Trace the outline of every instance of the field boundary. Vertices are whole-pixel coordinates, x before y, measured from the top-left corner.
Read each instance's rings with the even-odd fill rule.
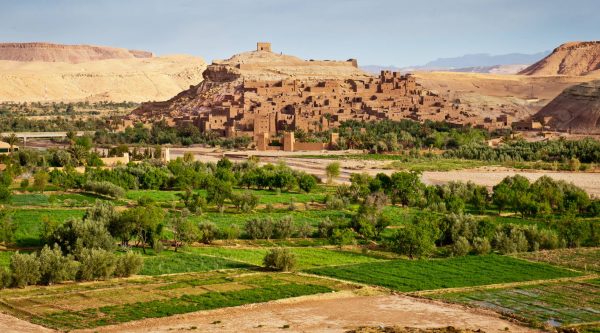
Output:
[[[463,287],[439,289],[410,292],[403,293],[403,294],[415,296],[426,296],[440,294],[460,292],[467,292],[484,290],[501,289],[543,284],[548,283],[577,282],[585,281],[595,279],[600,277],[598,274],[591,274],[582,276],[550,279],[515,282],[513,282],[467,287]]]

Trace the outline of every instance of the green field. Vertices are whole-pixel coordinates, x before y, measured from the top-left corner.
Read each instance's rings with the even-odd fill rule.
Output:
[[[533,252],[521,253],[517,255],[518,257],[529,260],[549,263],[555,265],[562,266],[586,272],[595,273],[600,273],[600,248],[578,248],[570,249],[565,249],[552,250]]]
[[[63,222],[70,218],[81,218],[85,212],[84,210],[67,209],[17,209],[12,212],[11,216],[13,220],[17,225],[17,229],[15,233],[15,239],[16,245],[22,247],[33,246],[37,246],[41,245],[40,234],[42,230],[43,220],[47,219],[51,221]]]
[[[7,290],[0,295],[0,300],[9,306],[9,313],[14,311],[32,322],[56,329],[67,330],[82,328],[90,328],[148,318],[155,318],[190,312],[264,302],[277,299],[329,292],[350,287],[342,283],[291,274],[253,273],[242,270],[224,272],[214,272],[164,276],[138,279],[104,281],[92,284],[61,285],[51,288],[34,288]],[[23,312],[18,309],[28,309]]]
[[[381,259],[369,256],[351,252],[316,248],[290,248],[290,250],[296,257],[298,269],[307,269],[316,267],[354,264],[381,261]],[[190,249],[194,253],[209,255],[229,259],[258,266],[262,266],[263,259],[268,250],[264,248],[202,247]]]
[[[190,272],[202,272],[214,270],[249,267],[249,265],[239,262],[216,257],[209,256],[198,254],[194,251],[190,253],[183,252],[164,251],[155,255],[148,255],[144,256],[144,266],[140,273],[143,275],[155,275]]]
[[[498,312],[511,314],[531,322],[553,326],[557,326],[600,321],[598,307],[600,303],[600,280],[596,279],[581,282],[549,283],[505,289],[486,290],[462,293],[446,293],[430,296],[438,299],[487,308]]]
[[[217,212],[207,212],[199,216],[192,216],[191,219],[196,222],[210,222],[214,223],[219,227],[223,227],[233,225],[237,225],[241,227],[250,219],[271,217],[273,220],[277,220],[287,216],[291,216],[295,224],[309,223],[310,225],[317,226],[323,219],[328,218],[333,221],[342,219],[345,220],[351,217],[351,212],[334,210],[297,210],[293,211],[285,210],[278,210],[271,212],[267,212],[263,210],[247,213],[226,213],[222,214]]]
[[[307,270],[311,273],[368,284],[381,286],[403,292],[484,285],[513,282],[569,277],[582,275],[578,273],[544,264],[533,263],[505,256],[490,255],[486,256],[471,256],[443,259],[421,260],[396,260],[384,262],[361,264],[336,267],[327,267]]]

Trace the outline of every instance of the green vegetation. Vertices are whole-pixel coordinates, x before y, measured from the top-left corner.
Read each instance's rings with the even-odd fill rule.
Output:
[[[155,275],[190,272],[202,272],[214,270],[250,267],[246,264],[217,257],[203,255],[199,254],[194,249],[188,253],[182,252],[163,251],[157,254],[144,256],[144,266],[140,273],[144,275]]]
[[[550,266],[546,264],[538,264],[503,256],[489,255],[487,256],[470,256],[431,260],[399,260],[334,267],[317,268],[307,271],[315,274],[328,276],[340,279],[381,286],[404,292],[485,285],[503,283],[577,276],[581,274],[575,272]]]
[[[545,262],[551,264],[570,268],[586,272],[596,273],[600,273],[600,248],[577,248],[573,249],[561,249],[545,251],[520,253],[517,257],[533,261]]]
[[[27,307],[31,314],[30,320],[55,329],[68,330],[79,328],[90,328],[148,318],[155,318],[196,311],[227,307],[332,291],[348,288],[341,283],[292,274],[260,273],[247,274],[243,271],[228,271],[149,277],[143,279],[106,281],[85,285],[61,285],[51,289],[27,289],[5,290],[0,297],[1,301],[16,308]],[[67,310],[67,304],[78,304],[74,310]],[[37,306],[33,308],[27,306],[35,301]],[[98,297],[102,297],[102,303],[98,303]]]
[[[487,308],[503,313],[511,315],[537,325],[560,326],[598,321],[598,295],[600,291],[600,279],[577,282],[555,283],[544,283],[532,286],[523,286],[515,288],[486,290],[467,292],[438,294],[429,296],[435,298]]]
[[[351,252],[317,248],[290,248],[291,253],[296,257],[296,269],[308,269],[317,267],[356,264],[380,261],[381,259],[371,256]],[[224,247],[203,247],[190,249],[194,253],[225,258],[258,266],[262,265],[264,256],[268,253],[266,248],[246,248]]]

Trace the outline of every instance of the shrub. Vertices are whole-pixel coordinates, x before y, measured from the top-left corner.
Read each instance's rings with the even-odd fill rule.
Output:
[[[325,219],[318,223],[318,233],[319,237],[324,238],[326,238],[331,237],[336,226],[335,223],[330,220],[328,216]]]
[[[274,225],[274,234],[275,238],[281,239],[285,239],[289,238],[293,235],[294,231],[294,227],[293,222],[291,216],[284,216],[281,220],[277,221]]]
[[[25,189],[29,187],[29,180],[28,178],[24,178],[20,183],[20,185],[21,189]]]
[[[217,227],[214,223],[208,222],[199,223],[198,228],[199,241],[205,244],[209,244],[217,238],[219,231]]]
[[[269,239],[272,237],[274,229],[274,224],[271,218],[267,217],[262,219],[258,218],[253,219],[246,222],[244,228],[246,233],[250,238],[255,239]]]
[[[98,181],[100,182],[92,181],[88,181],[84,186],[84,190],[98,194],[107,196],[115,198],[119,198],[124,197],[125,193],[124,189],[110,182],[106,181]]]
[[[74,280],[78,269],[78,263],[69,256],[64,256],[58,244],[55,244],[53,248],[51,248],[46,244],[40,253],[38,258],[39,262],[39,267],[41,276],[40,281],[43,284],[49,285],[68,280]]]
[[[471,246],[469,242],[465,237],[461,236],[459,236],[457,240],[452,246],[452,254],[456,256],[463,256],[468,254],[471,250]]]
[[[114,275],[118,277],[128,277],[136,274],[142,269],[143,265],[143,260],[142,256],[138,254],[128,250],[125,254],[118,257],[115,270]]]
[[[348,199],[344,197],[334,196],[330,194],[328,194],[325,199],[325,204],[327,209],[334,210],[340,210],[345,209],[348,205]]]
[[[115,271],[117,263],[117,257],[111,252],[100,249],[92,249],[84,248],[79,255],[79,260],[81,264],[79,272],[77,274],[77,279],[81,281],[101,280],[110,278]]]
[[[274,248],[269,251],[264,258],[263,261],[264,266],[270,269],[281,271],[289,271],[293,270],[296,264],[296,259],[294,254],[290,252],[288,248]]]
[[[306,238],[310,237],[313,233],[314,232],[314,228],[307,222],[304,222],[298,227],[297,232],[298,232],[298,236],[302,238]]]
[[[489,241],[486,237],[475,237],[473,241],[473,248],[476,254],[478,254],[482,255],[487,254],[491,252],[491,245]]]
[[[20,288],[24,287],[28,285],[35,284],[40,280],[40,265],[36,255],[34,254],[22,254],[17,252],[11,256],[10,265],[10,269],[12,273],[12,285]]]
[[[249,212],[253,210],[258,205],[259,201],[259,196],[256,195],[248,191],[244,191],[243,193],[239,194],[231,194],[231,200],[235,207],[242,212]]]
[[[221,236],[224,240],[225,239],[229,240],[238,239],[240,235],[240,229],[238,225],[234,224],[231,225],[223,228],[222,227]]]
[[[334,228],[329,239],[331,243],[338,246],[351,245],[356,243],[356,233],[352,229],[348,228]]]
[[[9,288],[12,282],[12,278],[11,273],[8,269],[4,267],[0,267],[0,289]]]
[[[8,202],[10,199],[12,195],[12,192],[10,188],[9,187],[2,184],[0,184],[0,202]]]

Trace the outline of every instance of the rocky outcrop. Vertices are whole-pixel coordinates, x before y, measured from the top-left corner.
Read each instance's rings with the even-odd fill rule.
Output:
[[[553,50],[551,54],[520,72],[520,74],[527,75],[547,76],[550,75],[568,75],[575,76],[588,75],[592,73],[600,74],[600,41],[591,41],[587,42],[574,42],[566,43]]]
[[[85,45],[66,45],[35,42],[37,43],[0,43],[0,60],[4,60],[26,62],[32,62],[36,61],[45,62],[54,62],[77,63],[102,60],[115,59],[152,58],[153,54],[151,52],[110,47]]]
[[[580,84],[567,88],[557,97],[538,112],[533,118],[545,121],[551,128],[585,134],[600,133],[600,80]]]

